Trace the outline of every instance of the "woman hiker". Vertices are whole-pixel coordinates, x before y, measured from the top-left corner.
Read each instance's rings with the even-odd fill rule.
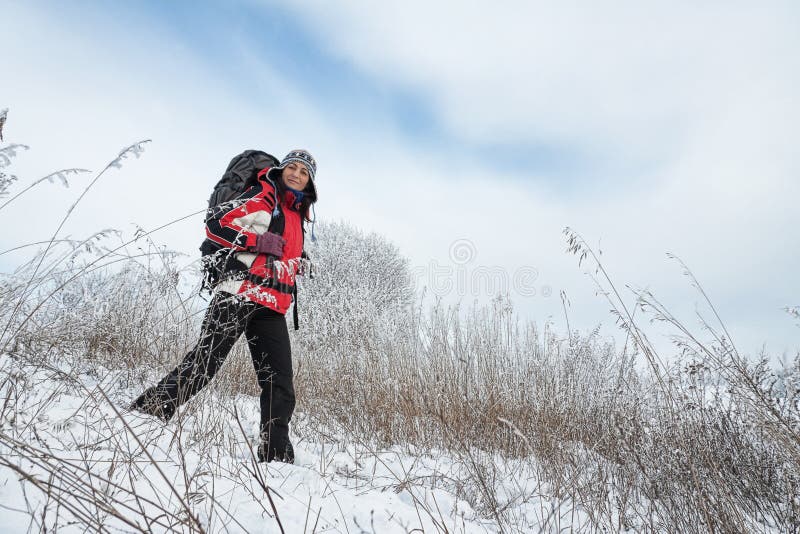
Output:
[[[206,222],[207,237],[230,251],[234,261],[227,261],[226,275],[214,288],[214,295],[204,317],[200,338],[196,345],[171,372],[133,401],[130,408],[169,421],[180,405],[186,402],[212,378],[241,334],[245,334],[261,390],[260,399],[261,415],[258,460],[268,462],[273,460],[294,463],[294,451],[288,435],[289,425],[295,405],[290,342],[285,314],[291,303],[303,248],[303,220],[309,221],[309,208],[317,199],[315,184],[316,161],[306,150],[293,150],[276,167],[260,170],[256,184],[241,194],[233,204],[213,212]],[[275,202],[280,202],[284,220],[281,235],[267,231],[273,216],[279,212]]]

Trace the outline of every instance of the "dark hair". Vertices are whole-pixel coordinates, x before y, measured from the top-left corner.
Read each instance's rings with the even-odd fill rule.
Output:
[[[313,188],[311,186],[311,181],[310,179],[303,191],[305,193],[302,202],[301,200],[299,211],[304,221],[311,222],[310,213],[310,205],[316,201]],[[282,168],[280,174],[275,182],[277,193],[276,195],[278,199],[282,199],[286,190],[286,186],[283,180],[283,171]]]

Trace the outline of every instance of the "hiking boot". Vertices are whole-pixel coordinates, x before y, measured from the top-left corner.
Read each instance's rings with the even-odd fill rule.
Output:
[[[174,403],[163,400],[151,390],[147,390],[130,404],[128,409],[131,411],[137,411],[144,414],[156,417],[163,421],[164,423],[168,423],[175,414],[176,410]]]
[[[294,463],[294,453],[293,446],[287,437],[285,440],[279,440],[282,442],[276,447],[271,447],[267,442],[263,441],[259,445],[257,453],[259,463],[275,461],[292,464]]]

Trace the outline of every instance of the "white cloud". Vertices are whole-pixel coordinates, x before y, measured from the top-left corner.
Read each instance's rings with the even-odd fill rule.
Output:
[[[333,3],[310,0],[295,9],[331,49],[370,73],[426,92],[435,104],[434,108],[453,135],[486,142],[542,141],[577,145],[582,149],[603,151],[606,156],[629,159],[677,148],[685,134],[690,133],[708,109],[723,106],[754,84],[784,85],[799,78],[793,59],[800,40],[797,35],[798,9],[791,3],[754,4],[737,2],[602,3],[572,2],[501,2],[490,5],[482,2],[341,2]]]
[[[795,214],[800,185],[800,159],[794,145],[800,133],[800,109],[795,90],[800,85],[798,11],[794,3],[696,2],[647,3],[505,2],[488,5],[480,2],[330,3],[311,0],[296,9],[329,49],[372,75],[419,91],[429,98],[437,118],[454,138],[487,143],[542,144],[589,156],[598,166],[569,196],[542,198],[543,191],[516,190],[487,173],[475,179],[485,187],[473,190],[461,178],[447,219],[480,241],[485,255],[510,263],[521,256],[511,235],[518,229],[546,277],[577,283],[564,273],[563,242],[553,234],[566,224],[576,227],[591,240],[601,239],[618,281],[661,289],[666,300],[690,313],[695,300],[678,268],[664,258],[666,250],[680,254],[724,304],[723,312],[752,349],[765,339],[776,339],[777,350],[798,345],[798,333],[778,307],[781,300],[797,300],[800,286],[795,275],[800,234]],[[475,200],[467,191],[519,199],[520,216],[493,205],[502,221],[492,233],[471,225]],[[560,179],[556,175],[530,177],[541,183]]]

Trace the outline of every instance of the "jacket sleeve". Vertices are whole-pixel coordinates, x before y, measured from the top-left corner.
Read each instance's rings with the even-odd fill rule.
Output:
[[[239,219],[259,211],[267,211],[270,215],[275,205],[276,198],[274,186],[268,181],[261,179],[256,184],[234,199],[221,205],[208,210],[206,218],[206,233],[208,238],[224,247],[240,251],[244,251],[256,246],[257,233],[247,230],[238,223]]]

